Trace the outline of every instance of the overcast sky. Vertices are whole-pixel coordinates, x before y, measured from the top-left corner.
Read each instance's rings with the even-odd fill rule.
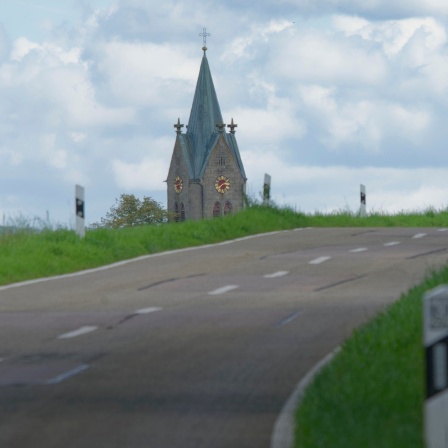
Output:
[[[390,212],[448,206],[448,47],[447,42],[448,4],[447,0],[268,0],[188,1],[131,0],[0,0],[0,216],[46,217],[47,210],[53,222],[73,225],[75,183],[86,187],[87,223],[99,221],[121,193],[150,196],[166,205],[166,177],[175,139],[174,122],[187,123],[202,56],[202,27],[210,33],[207,55],[224,119],[228,124],[233,117],[238,126],[236,136],[248,179],[248,192],[256,197],[262,189],[264,173],[272,175],[272,192],[276,201],[307,212],[359,208],[359,183],[367,185],[367,210]]]

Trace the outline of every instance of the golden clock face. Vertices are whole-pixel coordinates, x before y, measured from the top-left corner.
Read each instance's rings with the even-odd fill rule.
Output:
[[[215,186],[215,187],[218,192],[223,194],[224,193],[229,190],[230,186],[230,182],[228,178],[224,176],[220,176],[216,179]]]
[[[174,188],[176,193],[180,193],[181,192],[183,187],[183,182],[182,180],[178,175],[175,179],[174,184]]]

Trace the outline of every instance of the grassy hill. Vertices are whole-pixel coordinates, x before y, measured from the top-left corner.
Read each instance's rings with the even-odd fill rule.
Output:
[[[218,242],[254,234],[300,227],[370,227],[381,226],[414,227],[448,226],[448,211],[436,211],[431,209],[418,213],[403,213],[392,215],[380,213],[372,213],[364,219],[350,212],[341,212],[329,214],[316,213],[311,215],[296,212],[289,208],[268,207],[259,205],[254,205],[235,215],[212,220],[172,223],[155,226],[151,225],[120,229],[96,229],[87,231],[85,239],[79,239],[74,232],[66,229],[53,230],[44,228],[38,231],[22,219],[25,224],[13,230],[0,233],[0,285],[25,280],[77,271],[143,255],[169,250]]]

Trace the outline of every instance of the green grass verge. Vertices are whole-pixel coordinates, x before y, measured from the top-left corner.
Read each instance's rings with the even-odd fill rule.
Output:
[[[312,215],[297,213],[291,209],[254,205],[239,213],[219,219],[166,224],[158,226],[151,225],[122,229],[97,229],[88,231],[85,239],[81,240],[71,231],[64,229],[35,232],[27,226],[16,232],[0,232],[0,285],[31,279],[77,271],[151,253],[217,242],[253,234],[299,227],[360,227],[383,226],[410,226],[415,227],[448,226],[448,212],[430,209],[419,213],[403,213],[390,216],[382,213],[371,213],[367,218],[361,218],[350,212],[343,212],[327,214],[316,213]]]
[[[424,361],[422,335],[422,299],[424,292],[448,281],[448,266],[442,270],[429,276],[426,281],[411,290],[372,321],[355,332],[353,336],[343,345],[342,350],[331,363],[318,374],[308,389],[296,414],[296,448],[359,448],[423,448]]]

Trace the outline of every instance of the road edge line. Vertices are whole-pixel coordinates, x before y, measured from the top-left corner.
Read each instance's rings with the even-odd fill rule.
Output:
[[[303,378],[297,385],[295,389],[286,402],[275,422],[271,438],[271,443],[270,448],[293,448],[294,443],[295,425],[295,415],[296,411],[299,406],[307,388],[315,377],[324,367],[330,363],[333,359],[341,350],[341,346],[338,347],[321,359]]]

